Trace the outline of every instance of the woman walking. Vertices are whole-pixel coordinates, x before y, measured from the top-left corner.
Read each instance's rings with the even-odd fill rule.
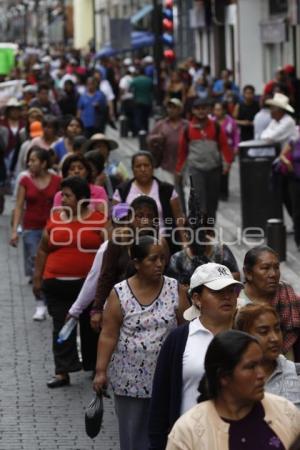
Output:
[[[80,119],[70,116],[66,120],[64,124],[64,128],[63,129],[64,133],[63,137],[56,142],[53,146],[54,151],[58,162],[61,163],[64,158],[69,154],[73,154],[74,152],[73,144],[76,137],[83,134],[84,128],[82,121]]]
[[[273,448],[279,450],[287,450],[299,433],[300,412],[293,404],[284,398],[264,393],[265,374],[262,365],[263,352],[256,338],[240,331],[232,330],[216,335],[208,347],[205,359],[205,375],[201,381],[199,388],[201,394],[199,399],[200,403],[183,415],[175,424],[170,433],[166,450],[221,450],[250,449],[269,450]]]
[[[115,203],[124,202],[130,204],[137,197],[141,195],[146,195],[151,197],[156,201],[158,209],[160,222],[160,231],[167,239],[172,253],[179,248],[171,240],[172,233],[172,229],[177,226],[180,228],[178,238],[179,242],[185,243],[185,237],[181,228],[185,222],[178,195],[175,190],[173,185],[168,183],[159,181],[154,175],[154,162],[151,153],[147,152],[138,152],[132,158],[132,169],[134,177],[130,180],[126,181],[118,186],[114,194],[113,199]]]
[[[300,408],[300,379],[297,374],[295,363],[285,358],[281,353],[283,339],[280,327],[280,319],[274,308],[266,304],[249,304],[239,309],[235,321],[234,328],[246,332],[256,337],[259,341],[264,354],[263,359],[263,366],[266,376],[265,391],[284,397]]]
[[[33,290],[38,298],[43,290],[46,297],[48,310],[53,319],[53,350],[55,366],[55,376],[46,384],[50,388],[56,388],[70,384],[69,373],[80,370],[81,366],[78,356],[76,340],[76,329],[73,330],[69,338],[63,343],[57,342],[59,332],[63,326],[69,309],[77,297],[93,262],[95,254],[103,240],[102,230],[105,225],[105,218],[103,214],[97,211],[91,211],[88,206],[90,194],[90,189],[87,181],[78,177],[71,177],[62,181],[61,185],[62,191],[62,210],[56,211],[46,225],[38,251],[36,261]],[[96,354],[92,348],[97,346],[97,338],[88,325],[89,323],[87,319],[80,328],[81,340],[85,343],[81,350],[91,348],[91,353],[82,352],[83,364],[86,370],[94,370],[95,361],[91,361],[90,355]]]
[[[189,294],[193,305],[184,312],[184,316],[189,322],[174,330],[170,333],[163,345],[159,355],[154,376],[149,425],[150,450],[165,450],[169,431],[180,416],[197,404],[199,382],[204,373],[204,358],[208,346],[215,334],[232,328],[234,314],[236,310],[237,297],[243,284],[234,279],[228,268],[220,264],[208,263],[200,266],[195,270],[191,278]]]
[[[116,285],[109,296],[104,313],[103,326],[99,339],[96,375],[94,382],[94,388],[98,393],[110,380],[115,397],[115,404],[119,425],[120,446],[122,450],[148,450],[149,446],[148,437],[148,420],[153,378],[157,357],[163,342],[168,334],[182,319],[182,314],[188,305],[183,289],[178,287],[176,280],[163,276],[163,272],[165,264],[165,256],[163,248],[156,239],[150,236],[143,236],[131,247],[131,256],[135,263],[136,274]]]
[[[20,180],[17,194],[16,203],[13,215],[12,231],[10,244],[16,248],[19,239],[18,230],[19,225],[22,223],[23,233],[25,275],[32,279],[36,254],[43,230],[49,217],[54,197],[60,186],[60,178],[49,171],[50,165],[50,157],[49,152],[38,147],[33,147],[28,154],[28,172],[25,172]],[[39,321],[45,319],[46,307],[41,299],[36,298],[36,310],[33,319]]]
[[[228,146],[231,152],[232,160],[234,160],[236,153],[237,155],[239,140],[240,140],[239,131],[236,121],[227,113],[227,104],[220,102],[216,102],[213,111],[215,120],[223,131],[227,138]],[[227,173],[222,173],[221,180],[220,195],[220,199],[227,202],[229,195],[229,175],[230,171],[226,172]]]
[[[66,157],[62,165],[62,173],[63,179],[70,177],[77,176],[89,182],[90,194],[90,208],[97,211],[104,212],[108,217],[108,199],[104,188],[91,183],[92,179],[92,170],[90,165],[83,155],[79,154],[71,154]],[[55,196],[53,206],[58,207],[62,206],[62,191],[59,191]]]
[[[300,362],[300,298],[294,291],[292,287],[280,279],[280,263],[278,255],[274,250],[267,246],[258,246],[249,250],[246,254],[244,260],[245,288],[242,292],[238,302],[240,307],[250,303],[266,303],[274,307],[278,314],[280,319],[280,324],[283,335],[283,343],[282,350],[284,354],[292,353],[296,362]]]

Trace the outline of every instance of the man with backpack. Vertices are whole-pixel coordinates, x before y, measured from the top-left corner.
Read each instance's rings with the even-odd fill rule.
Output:
[[[183,130],[179,140],[178,157],[176,168],[176,172],[178,176],[189,176],[190,180],[195,192],[195,197],[201,211],[211,218],[215,219],[218,203],[220,188],[221,174],[229,171],[232,158],[225,133],[220,128],[219,124],[209,118],[210,104],[208,99],[197,98],[193,103],[192,112],[193,116],[187,127]]]

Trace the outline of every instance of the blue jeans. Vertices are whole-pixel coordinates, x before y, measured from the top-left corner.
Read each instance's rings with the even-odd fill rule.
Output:
[[[24,263],[25,275],[29,277],[33,276],[35,260],[36,255],[37,251],[42,235],[43,229],[27,229],[22,232],[23,239],[24,259]]]

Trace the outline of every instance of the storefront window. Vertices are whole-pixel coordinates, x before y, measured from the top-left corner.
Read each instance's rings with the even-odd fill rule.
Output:
[[[288,13],[288,0],[269,0],[269,11],[270,15],[273,15],[284,14]]]

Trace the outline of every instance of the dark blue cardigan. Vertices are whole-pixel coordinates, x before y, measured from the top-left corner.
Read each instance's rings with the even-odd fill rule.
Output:
[[[180,417],[182,384],[182,362],[189,331],[189,323],[180,326],[171,332],[165,341],[161,349],[158,359],[154,377],[149,420],[149,433],[150,445],[149,450],[165,450],[167,442],[168,435],[175,422]]]

